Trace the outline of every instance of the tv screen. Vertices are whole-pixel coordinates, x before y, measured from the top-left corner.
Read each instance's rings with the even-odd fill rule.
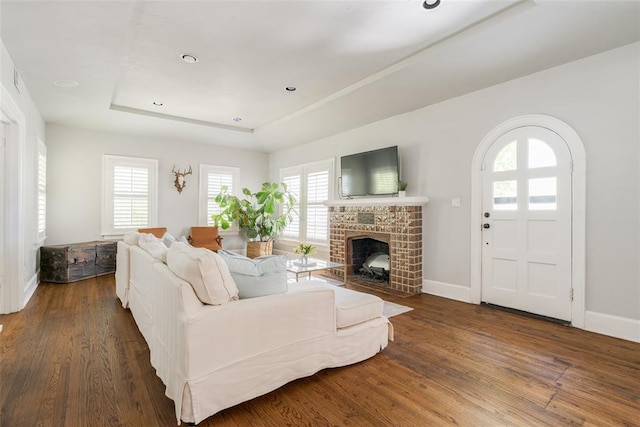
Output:
[[[385,148],[341,157],[341,188],[343,197],[374,195],[382,195],[393,194],[397,192],[397,184],[399,180],[398,155],[398,150],[397,146]]]

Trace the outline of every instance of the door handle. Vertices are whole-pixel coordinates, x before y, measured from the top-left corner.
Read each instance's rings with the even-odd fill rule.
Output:
[[[490,224],[486,223],[484,223],[483,226],[484,229],[488,229],[490,228]]]

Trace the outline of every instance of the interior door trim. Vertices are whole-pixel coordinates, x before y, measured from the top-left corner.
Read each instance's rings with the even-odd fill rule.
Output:
[[[24,265],[25,259],[23,174],[24,154],[26,142],[26,120],[25,116],[4,86],[0,82],[0,110],[4,120],[9,121],[7,143],[5,149],[5,159],[4,202],[6,207],[4,221],[5,231],[4,235],[6,242],[0,242],[0,244],[4,244],[5,264],[4,274],[5,284],[0,291],[0,313],[4,314],[21,310],[25,305],[30,295],[25,295]]]
[[[551,116],[534,114],[515,117],[505,121],[494,128],[484,137],[476,149],[471,163],[471,227],[470,234],[471,238],[470,255],[470,298],[472,303],[481,304],[482,268],[482,180],[483,160],[488,149],[498,138],[508,132],[521,127],[534,126],[545,128],[557,134],[567,143],[573,163],[572,186],[572,212],[571,216],[572,238],[572,249],[571,272],[573,293],[572,310],[572,326],[584,329],[585,317],[585,280],[586,250],[585,246],[586,222],[585,216],[586,200],[586,153],[581,139],[575,130],[565,122]]]

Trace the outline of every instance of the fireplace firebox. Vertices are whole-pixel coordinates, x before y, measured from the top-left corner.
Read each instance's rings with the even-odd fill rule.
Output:
[[[387,242],[368,237],[362,238],[352,238],[350,247],[351,249],[351,273],[360,279],[385,286],[389,285],[390,262],[389,249],[389,245]]]

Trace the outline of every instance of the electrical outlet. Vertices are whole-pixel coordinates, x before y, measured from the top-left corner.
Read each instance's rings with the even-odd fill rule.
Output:
[[[459,208],[461,205],[461,199],[459,198],[452,198],[451,201],[451,206],[455,208]]]

